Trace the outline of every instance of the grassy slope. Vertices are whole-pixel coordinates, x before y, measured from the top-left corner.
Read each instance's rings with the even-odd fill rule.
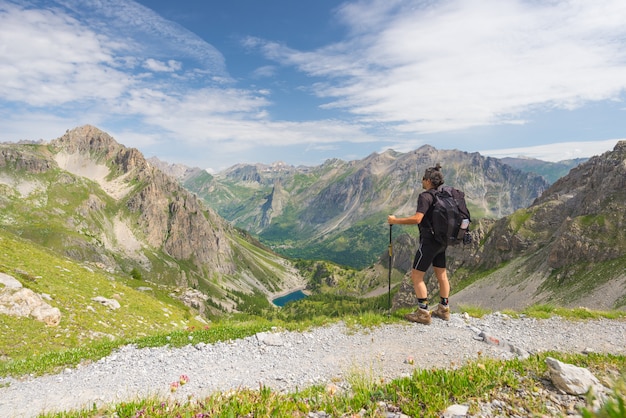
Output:
[[[37,293],[50,295],[49,305],[60,309],[62,315],[60,325],[56,327],[49,327],[30,318],[19,318],[0,314],[0,356],[4,359],[19,360],[33,355],[76,348],[89,343],[114,339],[126,339],[157,334],[177,329],[201,325],[187,307],[170,296],[167,288],[129,278],[115,276],[77,263],[24,240],[0,228],[0,271],[16,278],[26,287]],[[118,299],[122,308],[113,310],[91,300],[97,296]],[[141,286],[152,288],[145,291],[135,290]]]

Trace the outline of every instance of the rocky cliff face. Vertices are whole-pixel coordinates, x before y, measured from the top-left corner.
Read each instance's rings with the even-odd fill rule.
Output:
[[[626,171],[626,141],[620,141],[614,150],[593,158],[571,170],[569,174],[559,180],[534,201],[530,207],[496,223],[491,231],[485,243],[489,250],[484,256],[486,264],[491,267],[498,258],[507,259],[541,248],[547,256],[546,260],[550,268],[560,268],[574,260],[582,262],[593,262],[609,260],[625,254],[626,242]],[[490,253],[503,253],[501,257],[490,257]]]
[[[612,151],[593,158],[573,169],[549,188],[529,206],[491,224],[481,225],[475,232],[477,245],[451,254],[456,261],[455,268],[462,268],[456,279],[463,279],[470,272],[493,270],[486,278],[462,291],[457,299],[469,303],[478,303],[501,309],[514,305],[518,307],[536,303],[553,302],[566,305],[610,308],[626,306],[626,176],[626,141],[620,141]]]
[[[125,188],[132,184],[136,184],[120,200],[128,211],[127,215],[135,220],[131,231],[143,238],[150,247],[163,249],[167,254],[176,259],[189,261],[199,268],[208,264],[219,273],[234,273],[234,266],[223,262],[231,257],[231,250],[225,235],[228,225],[213,212],[204,208],[195,196],[183,190],[175,180],[149,164],[138,150],[120,145],[109,135],[91,126],[84,126],[70,131],[50,143],[60,167],[96,181],[100,181],[113,198],[121,197],[110,189],[116,182],[119,188]],[[93,167],[107,167],[109,172],[104,180]],[[78,167],[73,161],[84,161]]]
[[[0,225],[22,236],[52,248],[78,260],[92,262],[112,271],[123,272],[139,269],[146,280],[197,288],[212,297],[214,305],[219,305],[231,290],[250,292],[257,290],[269,294],[302,282],[294,268],[282,260],[275,260],[274,267],[259,257],[278,258],[262,250],[251,250],[254,244],[244,243],[246,237],[238,233],[227,222],[180,185],[178,181],[150,164],[139,151],[119,144],[111,136],[91,126],[84,126],[72,130],[46,144],[16,145],[0,144],[0,189],[6,192],[0,202],[4,215],[0,219]],[[251,265],[255,266],[254,274],[248,270]]]

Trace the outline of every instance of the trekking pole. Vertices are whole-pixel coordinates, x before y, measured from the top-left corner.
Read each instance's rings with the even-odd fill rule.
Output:
[[[393,253],[392,244],[392,230],[393,224],[389,224],[389,244],[388,248],[389,258],[388,281],[388,317],[390,316],[391,308],[391,284],[392,262],[392,257]]]

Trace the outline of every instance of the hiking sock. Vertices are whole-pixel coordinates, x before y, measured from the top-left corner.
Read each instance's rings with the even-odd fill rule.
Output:
[[[426,298],[418,298],[418,306],[421,310],[422,309],[428,310],[428,299]]]
[[[440,304],[444,306],[448,306],[448,298],[445,298],[441,297],[440,300]]]

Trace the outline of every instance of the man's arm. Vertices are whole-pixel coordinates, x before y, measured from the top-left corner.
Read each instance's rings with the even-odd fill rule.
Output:
[[[419,212],[417,212],[412,216],[404,218],[398,218],[394,215],[389,215],[388,218],[388,223],[391,224],[420,224],[424,216],[424,214]]]

